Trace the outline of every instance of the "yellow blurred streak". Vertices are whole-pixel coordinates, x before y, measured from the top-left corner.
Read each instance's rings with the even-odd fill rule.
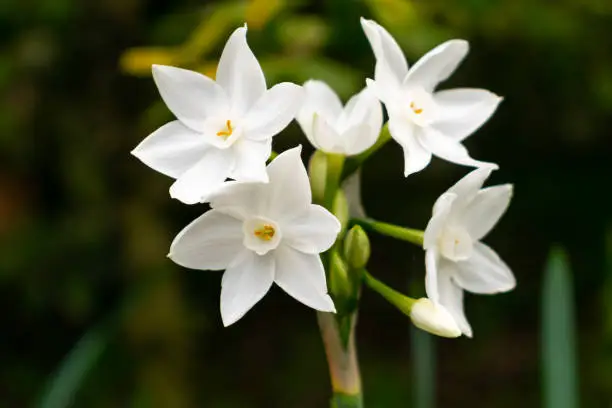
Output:
[[[218,63],[207,62],[196,66],[195,71],[199,72],[207,76],[212,79],[214,79],[216,74],[217,64]]]
[[[247,6],[246,15],[246,20],[249,28],[260,29],[269,21],[277,15],[286,5],[286,0],[251,0]]]
[[[412,1],[408,0],[365,0],[366,4],[369,6],[378,22],[383,25],[396,26],[413,23],[417,20],[417,11]]]
[[[166,47],[139,47],[129,49],[122,54],[119,64],[121,70],[125,73],[137,76],[151,76],[151,67],[153,64],[170,65],[176,65],[178,60],[178,56],[175,49]]]

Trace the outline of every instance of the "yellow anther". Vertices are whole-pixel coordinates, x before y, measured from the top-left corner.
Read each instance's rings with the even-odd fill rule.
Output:
[[[217,132],[217,136],[225,138],[227,138],[232,135],[233,129],[231,125],[231,121],[229,120],[226,121],[226,126],[227,130],[224,130]]]
[[[423,110],[422,108],[417,108],[414,102],[411,102],[410,104],[410,108],[412,109],[415,114],[421,114]]]
[[[274,236],[275,234],[275,230],[273,226],[271,225],[266,225],[268,224],[264,225],[260,228],[255,230],[254,233],[255,236],[263,240],[267,241],[271,240]]]

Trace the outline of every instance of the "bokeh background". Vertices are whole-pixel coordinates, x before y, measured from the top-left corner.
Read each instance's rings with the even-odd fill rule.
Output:
[[[326,80],[346,99],[373,73],[374,58],[359,24],[359,16],[376,19],[396,37],[411,63],[436,44],[453,37],[470,40],[471,54],[443,87],[484,87],[506,97],[495,116],[466,143],[474,157],[501,164],[491,183],[515,183],[515,200],[497,228],[485,239],[513,269],[519,282],[515,292],[497,296],[468,296],[466,308],[475,332],[474,339],[444,340],[413,334],[408,319],[371,291],[364,290],[357,334],[367,407],[551,407],[546,389],[565,396],[571,386],[556,387],[544,373],[551,360],[541,357],[557,347],[552,359],[569,371],[579,391],[580,407],[610,407],[612,403],[612,54],[612,2],[605,0],[467,0],[463,1],[355,0],[150,1],[140,0],[4,0],[0,8],[0,407],[114,407],[153,408],[230,407],[326,407],[330,396],[329,379],[314,313],[276,289],[236,325],[222,328],[218,307],[221,272],[185,270],[165,258],[174,234],[203,211],[203,206],[188,207],[168,197],[170,179],[147,168],[128,153],[147,135],[172,117],[160,100],[150,74],[151,63],[177,65],[213,75],[224,42],[233,29],[248,21],[248,41],[263,65],[269,85],[284,80],[301,83],[310,77]],[[363,201],[371,217],[415,228],[425,227],[435,198],[469,170],[437,159],[423,172],[403,179],[401,148],[390,142],[363,169]],[[401,291],[421,296],[424,270],[422,249],[372,234],[373,252],[369,272]],[[306,141],[294,124],[274,140],[277,151]],[[554,246],[560,249],[547,270],[547,257]],[[559,322],[543,337],[545,320]],[[572,371],[572,353],[575,349],[576,371]]]

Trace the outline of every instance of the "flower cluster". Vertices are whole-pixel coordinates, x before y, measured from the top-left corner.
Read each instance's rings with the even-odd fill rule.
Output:
[[[301,303],[322,312],[346,313],[341,301],[344,292],[358,292],[362,281],[411,316],[417,326],[443,336],[473,335],[463,309],[463,291],[488,294],[508,291],[516,285],[512,273],[492,249],[480,242],[506,210],[513,192],[510,185],[481,188],[484,182],[497,165],[472,159],[462,141],[479,128],[494,112],[502,98],[486,90],[466,88],[436,91],[437,85],[449,77],[469,51],[465,40],[449,40],[430,51],[410,68],[395,38],[373,20],[360,20],[376,60],[374,78],[365,80],[365,87],[344,104],[328,84],[312,79],[301,85],[283,82],[268,89],[263,71],[246,40],[247,26],[237,28],[227,41],[219,61],[215,80],[196,72],[168,66],[153,65],[153,77],[162,98],[177,119],[157,129],[131,152],[146,165],[176,180],[170,187],[170,196],[186,204],[209,203],[212,208],[183,229],[171,244],[169,258],[184,267],[203,270],[224,270],[221,286],[221,317],[225,326],[235,323],[267,293],[274,282]],[[398,294],[364,271],[370,251],[368,238],[358,225],[347,232],[347,224],[359,224],[384,233],[389,232],[385,226],[351,210],[354,219],[346,220],[347,207],[362,210],[359,198],[347,191],[348,205],[339,186],[352,171],[347,171],[350,159],[357,167],[382,144],[385,133],[393,138],[404,150],[404,176],[424,170],[433,157],[476,168],[436,200],[432,217],[418,242],[425,249],[426,271],[425,285],[428,298],[417,300]],[[301,146],[282,152],[266,166],[272,154],[272,138],[279,134],[294,118],[323,161],[311,159],[310,178],[301,160]],[[346,180],[358,195],[358,179]],[[383,104],[389,119],[383,127]]]

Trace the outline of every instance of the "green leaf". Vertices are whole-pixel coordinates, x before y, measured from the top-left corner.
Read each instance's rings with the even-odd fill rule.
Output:
[[[411,335],[411,347],[413,379],[413,406],[416,408],[435,408],[435,360],[436,362],[434,337],[428,333],[412,326],[410,331]]]
[[[576,367],[575,317],[572,280],[566,252],[559,248],[554,248],[549,255],[544,277],[542,304],[542,370],[544,393],[544,406],[548,408],[578,408],[578,397]]]

